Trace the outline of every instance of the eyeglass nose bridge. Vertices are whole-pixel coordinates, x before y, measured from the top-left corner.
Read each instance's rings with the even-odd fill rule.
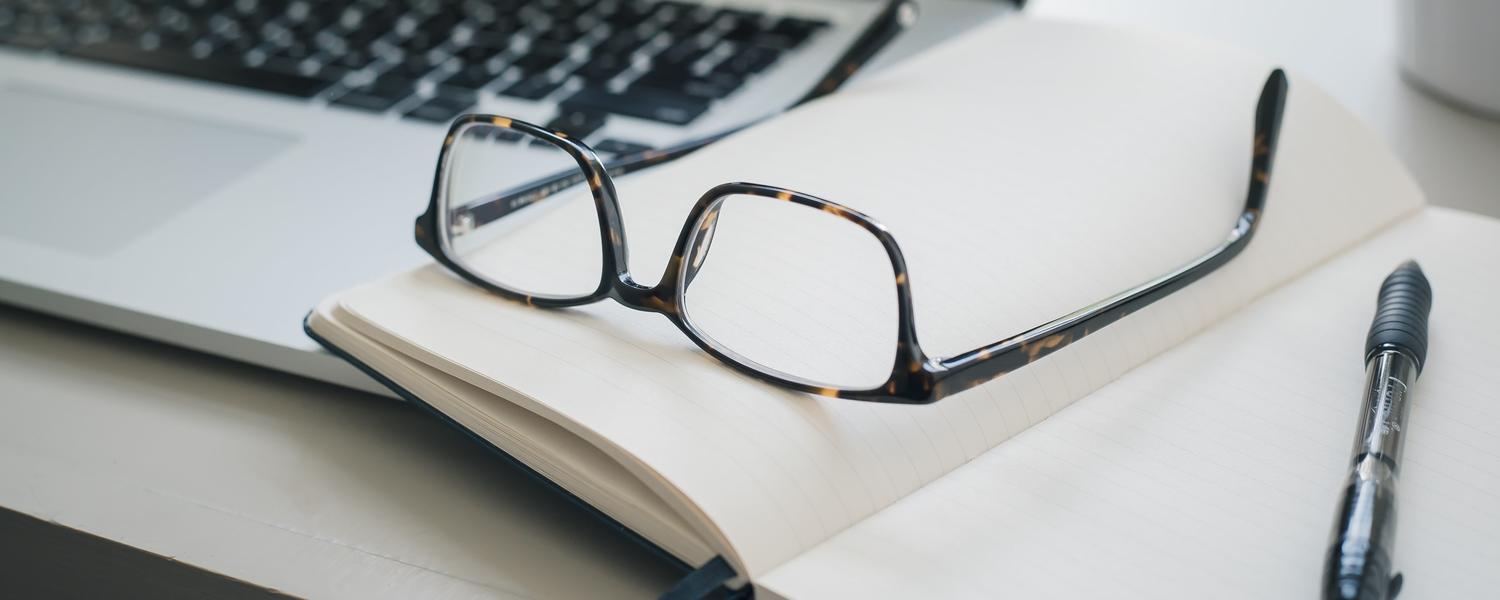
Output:
[[[629,308],[644,312],[652,312],[666,315],[675,319],[680,311],[678,296],[669,282],[664,281],[653,288],[634,282],[627,272],[618,278],[616,285],[611,286],[608,296]]]

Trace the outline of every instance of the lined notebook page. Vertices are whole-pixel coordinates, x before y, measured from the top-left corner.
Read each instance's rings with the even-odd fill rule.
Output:
[[[621,179],[619,185],[634,270],[644,282],[655,281],[689,205],[714,184],[738,180],[772,183],[845,203],[887,223],[907,253],[919,333],[930,355],[952,354],[1003,338],[1174,268],[1222,240],[1243,202],[1247,182],[1254,103],[1271,64],[1197,41],[1018,19],[987,28],[669,166]],[[1247,251],[1217,274],[1029,368],[929,407],[881,406],[790,393],[737,375],[698,350],[664,319],[606,303],[568,311],[544,311],[489,296],[433,267],[344,293],[338,300],[359,332],[555,421],[655,477],[650,483],[748,576],[763,573],[970,460],[1236,309],[1250,299],[1415,209],[1422,201],[1411,180],[1373,136],[1318,90],[1294,78],[1264,226]],[[795,266],[797,256],[818,251],[815,239],[789,236],[767,240],[768,259]],[[790,314],[783,331],[814,332],[817,327]],[[825,301],[848,302],[833,291]]]
[[[1500,498],[1500,435],[1491,426],[1500,416],[1493,392],[1494,358],[1500,355],[1500,314],[1495,311],[1494,257],[1500,256],[1500,221],[1433,207],[1124,376],[1050,419],[769,574],[759,583],[788,597],[1095,597],[1292,598],[1316,596],[1328,535],[1347,471],[1363,386],[1363,347],[1380,281],[1403,259],[1417,257],[1434,288],[1429,360],[1415,389],[1398,497],[1400,518],[1394,562],[1406,578],[1403,598],[1491,597],[1500,556],[1500,524],[1492,510]],[[829,573],[861,573],[859,578],[830,577]]]

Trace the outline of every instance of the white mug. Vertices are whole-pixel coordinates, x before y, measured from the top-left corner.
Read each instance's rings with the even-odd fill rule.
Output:
[[[1449,101],[1492,116],[1500,116],[1500,0],[1401,0],[1399,4],[1399,60],[1406,77],[1418,87]]]

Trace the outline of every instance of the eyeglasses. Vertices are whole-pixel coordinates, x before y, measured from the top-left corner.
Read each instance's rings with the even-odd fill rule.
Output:
[[[707,190],[690,210],[661,280],[650,288],[635,282],[628,269],[625,233],[612,176],[671,160],[723,136],[715,136],[666,151],[640,154],[605,163],[584,143],[522,121],[497,116],[467,115],[454,122],[441,151],[431,203],[415,224],[418,244],[449,270],[496,295],[544,308],[579,306],[610,298],[630,308],[663,314],[700,348],[738,371],[790,389],[827,396],[888,403],[926,404],[997,378],[1032,363],[1196,281],[1231,260],[1247,246],[1261,218],[1288,85],[1279,68],[1264,83],[1256,111],[1249,187],[1243,208],[1226,239],[1196,259],[1164,275],[998,342],[948,358],[927,357],[917,342],[907,271],[900,247],[887,229],[869,216],[834,202],[788,189],[752,183],[726,183]],[[817,240],[815,248],[793,264],[766,264],[764,249],[767,239]],[[874,53],[856,45],[830,74],[847,73]],[[815,288],[844,302],[800,301],[781,292]],[[887,41],[903,25],[893,12],[903,5],[894,1],[884,15]],[[522,159],[505,150],[519,140],[535,150]],[[819,83],[824,94],[838,87],[841,77]]]

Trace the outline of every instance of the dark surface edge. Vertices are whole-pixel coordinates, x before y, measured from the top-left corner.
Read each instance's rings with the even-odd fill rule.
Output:
[[[256,599],[282,599],[295,597],[275,589],[264,587],[171,558],[7,508],[0,507],[0,596],[12,598],[83,598],[130,597],[168,600],[181,598]]]

